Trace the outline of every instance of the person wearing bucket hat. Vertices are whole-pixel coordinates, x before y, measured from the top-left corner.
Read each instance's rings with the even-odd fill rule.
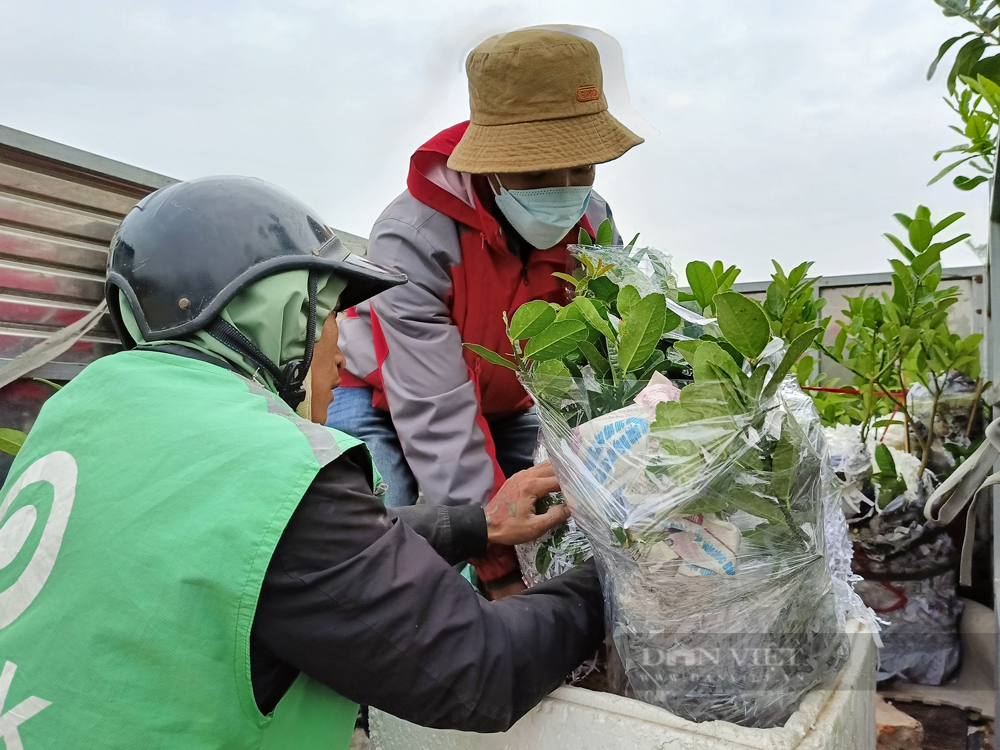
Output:
[[[389,484],[388,504],[406,503],[419,491],[427,503],[445,505],[486,504],[510,474],[531,465],[538,429],[529,398],[511,371],[489,364],[463,348],[463,343],[477,343],[497,352],[508,345],[501,316],[534,299],[565,303],[570,290],[552,272],[570,272],[576,264],[567,249],[582,227],[591,233],[612,214],[607,204],[593,189],[595,165],[615,159],[643,141],[609,114],[598,50],[590,41],[562,32],[531,28],[491,37],[467,57],[471,119],[438,134],[418,149],[411,159],[406,191],[385,210],[372,229],[368,258],[407,274],[411,282],[349,310],[341,328],[347,370],[326,424],[342,429],[351,424],[370,447]],[[486,557],[474,561],[479,576],[496,597],[523,589],[516,557],[510,548],[491,548]]]
[[[564,509],[534,515],[534,499],[558,487],[550,466],[534,467],[506,483],[488,508],[418,506],[386,511],[379,474],[361,440],[296,416],[314,348],[337,367],[336,310],[404,284],[405,276],[346,253],[339,239],[313,210],[276,186],[244,177],[215,177],[171,185],[146,197],[123,219],[110,246],[106,295],[108,307],[125,351],[99,359],[46,403],[0,490],[0,565],[7,575],[0,591],[0,638],[5,662],[0,695],[12,695],[0,732],[9,747],[178,748],[349,748],[359,702],[429,726],[484,732],[505,730],[556,686],[595,649],[603,634],[603,602],[595,567],[590,564],[514,599],[486,602],[452,566],[496,543],[513,544],[536,538],[567,518]],[[313,375],[331,389],[337,376],[325,370]]]

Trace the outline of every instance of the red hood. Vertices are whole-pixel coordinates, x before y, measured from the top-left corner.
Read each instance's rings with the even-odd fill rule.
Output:
[[[476,194],[472,184],[472,175],[454,171],[447,167],[447,160],[468,128],[469,121],[451,127],[439,133],[419,148],[411,158],[407,187],[410,193],[421,202],[460,223],[480,231],[490,246],[506,250],[507,246],[499,223],[483,205]],[[577,224],[593,236],[595,232],[589,219],[585,214]],[[556,247],[565,247],[566,241],[577,236],[572,232]]]
[[[469,126],[470,122],[466,121],[453,126],[439,133],[420,147],[411,158],[407,187],[410,193],[421,202],[460,223],[481,231],[490,245],[506,247],[499,224],[479,200],[472,185],[472,176],[454,171],[447,167],[447,161]]]

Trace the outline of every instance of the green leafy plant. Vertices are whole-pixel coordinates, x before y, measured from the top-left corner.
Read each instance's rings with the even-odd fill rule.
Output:
[[[735,266],[724,267],[722,261],[716,261],[711,265],[701,260],[688,263],[685,273],[691,292],[687,293],[680,293],[678,299],[682,302],[693,302],[697,304],[700,312],[706,315],[711,315],[715,313],[715,297],[721,292],[729,291],[741,271]]]
[[[802,333],[816,327],[825,330],[830,321],[829,317],[823,319],[821,315],[826,303],[825,299],[816,297],[815,284],[819,277],[808,278],[807,274],[814,262],[804,262],[797,266],[787,275],[779,263],[772,261],[775,271],[767,290],[764,309],[768,317],[773,335],[786,340],[793,339]]]
[[[945,101],[962,121],[962,126],[949,126],[964,139],[961,143],[934,154],[935,162],[945,155],[960,154],[959,158],[945,166],[928,184],[933,184],[964,164],[980,173],[974,176],[961,175],[954,177],[953,184],[959,189],[970,190],[985,182],[993,171],[997,125],[1000,114],[1000,55],[996,49],[1000,42],[997,32],[1000,15],[997,2],[981,0],[935,0],[946,16],[962,18],[975,28],[947,40],[941,45],[927,72],[928,81],[932,78],[945,55],[960,42],[965,40],[956,53],[946,80],[948,95]]]
[[[897,471],[896,465],[889,448],[880,442],[875,448],[875,460],[878,471],[872,474],[872,480],[877,489],[877,503],[880,510],[885,509],[891,501],[903,493],[906,489],[905,481]]]
[[[575,297],[565,306],[539,301],[522,304],[505,324],[511,350],[503,355],[476,345],[465,345],[490,362],[519,372],[552,407],[570,411],[566,419],[574,425],[628,405],[657,371],[690,382],[680,392],[680,401],[659,403],[652,428],[672,453],[697,459],[677,465],[676,472],[696,471],[702,448],[686,439],[670,442],[672,427],[720,417],[733,435],[748,429],[763,433],[768,403],[776,396],[778,388],[823,329],[805,322],[819,314],[823,304],[805,298],[815,279],[805,279],[809,264],[800,265],[786,278],[778,265],[778,289],[771,295],[772,315],[758,302],[730,289],[740,270],[694,261],[685,270],[693,292],[677,296],[701,313],[715,313],[717,325],[694,340],[677,335],[683,319],[668,306],[663,292],[642,293],[633,285],[618,286],[615,266],[591,257],[585,249],[595,244],[584,241],[579,270],[575,275],[555,274],[573,285]],[[729,514],[742,510],[769,523],[791,529],[792,472],[800,456],[790,448],[795,431],[790,426],[776,431],[784,438],[762,438],[757,448],[740,452],[745,471],[764,475],[776,489],[775,497],[735,484],[694,501],[684,512]],[[785,351],[776,365],[763,361],[775,331],[787,337]],[[576,391],[576,401],[566,398],[569,388],[588,373],[603,385]],[[620,527],[610,529],[619,546],[631,548],[637,543],[632,530]],[[735,415],[754,414],[752,422],[736,424]],[[610,237],[610,223],[599,228],[597,239]]]
[[[963,338],[949,330],[947,310],[960,299],[958,287],[941,288],[942,272],[940,257],[943,250],[967,238],[965,233],[943,241],[934,238],[962,217],[963,213],[955,213],[934,224],[929,209],[919,205],[914,215],[896,214],[895,218],[906,230],[908,243],[891,234],[885,235],[903,259],[892,259],[892,294],[847,296],[848,309],[842,311],[845,319],[836,321],[840,330],[832,347],[822,346],[823,352],[851,371],[861,404],[858,422],[862,425],[862,440],[874,428],[884,424],[883,418],[894,411],[903,415],[908,440],[911,435],[917,441],[916,452],[921,458],[920,475],[930,459],[933,436],[910,429],[914,423],[905,394],[909,385],[920,383],[934,395],[929,425],[934,423],[947,374],[954,369],[976,380],[980,374],[979,344],[983,336],[976,334]]]

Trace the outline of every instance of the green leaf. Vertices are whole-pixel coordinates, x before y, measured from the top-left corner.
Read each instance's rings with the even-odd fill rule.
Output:
[[[730,289],[738,276],[739,276],[742,270],[733,265],[728,268],[718,280],[718,287],[720,291],[724,291]]]
[[[15,457],[26,440],[27,434],[21,431],[11,428],[0,428],[0,452],[6,453]]]
[[[577,278],[568,274],[560,272],[554,272],[551,276],[558,278],[571,284],[574,288],[578,286],[582,279]]]
[[[796,375],[800,385],[805,385],[812,375],[817,361],[811,356],[805,356],[796,363]]]
[[[803,333],[794,339],[788,347],[781,361],[775,370],[769,383],[762,393],[762,399],[766,400],[771,398],[776,392],[782,381],[801,356],[808,350],[817,336],[823,329],[817,327]]]
[[[609,246],[613,244],[613,235],[614,231],[610,220],[605,219],[600,225],[597,231],[596,240],[596,244],[602,246]]]
[[[640,294],[636,287],[631,285],[627,285],[620,290],[617,299],[617,307],[621,316],[626,316],[631,312],[635,305],[640,299]]]
[[[674,342],[673,347],[676,351],[680,353],[689,364],[693,366],[696,354],[698,348],[706,342],[702,340],[683,340]]]
[[[991,82],[996,83],[1000,80],[1000,55],[990,57],[981,59],[971,68],[970,75],[973,79],[981,77]]]
[[[653,374],[666,360],[665,354],[661,350],[656,349],[651,356],[645,363],[645,368],[637,379],[642,384],[651,378]]]
[[[723,292],[715,296],[714,301],[719,327],[726,340],[748,359],[755,361],[770,341],[770,329],[765,312],[758,302],[736,292]]]
[[[610,323],[601,316],[594,304],[590,299],[583,297],[578,297],[573,300],[572,304],[577,307],[582,314],[586,323],[595,329],[607,339],[613,343],[616,339],[615,333],[612,329]]]
[[[977,36],[962,46],[957,54],[947,81],[947,87],[950,94],[955,95],[956,91],[955,83],[958,75],[968,75],[981,57],[986,47],[986,41],[982,38]]]
[[[969,191],[981,184],[988,181],[987,177],[982,175],[969,178],[961,175],[955,177],[952,184],[957,188],[964,191]]]
[[[737,485],[732,489],[729,499],[732,506],[755,517],[761,518],[773,524],[788,525],[785,517],[781,510],[773,501],[755,494],[746,487]]]
[[[927,72],[927,81],[932,78],[941,59],[956,42],[965,37],[975,33],[974,31],[969,31],[959,36],[953,37],[945,41],[940,47],[938,53],[932,62]]]
[[[32,380],[49,386],[57,391],[62,390],[63,386],[57,384],[47,379],[38,377],[34,377]]]
[[[977,157],[978,153],[965,157],[951,164],[943,169],[927,183],[928,186],[934,184],[960,165]]]
[[[783,294],[777,283],[773,282],[767,286],[764,306],[765,310],[773,320],[780,320],[786,309],[786,302]]]
[[[541,332],[555,321],[556,313],[549,303],[541,300],[534,300],[521,305],[514,313],[510,325],[510,338],[515,341],[530,338]]]
[[[702,515],[722,513],[727,509],[730,503],[727,498],[717,497],[700,497],[683,506],[679,513],[682,515]]]
[[[964,212],[955,212],[945,218],[933,226],[932,232],[935,235],[939,233],[944,229],[951,225],[960,219],[965,215]]]
[[[923,219],[914,219],[911,223],[908,229],[910,244],[917,253],[921,253],[928,248],[933,238],[933,230],[930,221]]]
[[[922,278],[933,265],[940,262],[940,250],[929,249],[925,252],[923,252],[915,258],[912,264],[913,271]]]
[[[794,268],[788,276],[789,282],[793,289],[799,286],[805,278],[809,268],[813,265],[813,261],[807,261]]]
[[[625,252],[631,251],[640,236],[638,232],[632,239],[625,247]]]
[[[894,460],[887,446],[881,443],[876,446],[875,453],[876,462],[881,473],[894,478],[897,476],[897,469],[895,465]]]
[[[781,436],[772,455],[771,488],[777,497],[787,503],[791,496],[797,476],[800,457],[786,419],[781,432]]]
[[[524,357],[537,361],[562,358],[576,349],[579,342],[587,338],[587,327],[583,322],[578,320],[569,319],[552,323],[548,328],[530,339],[524,350]]]
[[[642,298],[634,305],[628,316],[624,317],[619,327],[618,363],[622,373],[627,373],[642,366],[656,347],[663,332],[666,320],[666,306],[664,294],[654,293]]]
[[[537,549],[534,562],[537,574],[543,576],[548,572],[548,569],[552,562],[552,551],[548,545],[546,544]]]
[[[768,364],[762,364],[754,369],[746,385],[746,391],[752,400],[756,400],[759,398],[763,388],[765,379],[770,367]]]
[[[571,374],[569,370],[563,362],[557,359],[552,359],[536,363],[531,370],[534,381],[534,390],[538,397],[545,403],[558,409],[572,387]]]
[[[907,289],[902,280],[898,274],[892,274],[892,280],[893,288],[892,303],[900,310],[905,310],[909,308],[910,304],[910,297]]]
[[[913,252],[900,240],[892,234],[887,233],[882,236],[887,238],[906,259],[912,261],[915,256]]]
[[[718,284],[716,276],[709,265],[703,261],[693,261],[686,266],[686,276],[691,290],[700,306],[704,309],[709,307],[718,291]]]
[[[905,214],[901,213],[894,213],[893,216],[904,228],[908,229],[912,219]]]
[[[747,378],[731,355],[715,342],[705,342],[696,350],[693,368],[695,380],[704,381],[719,380],[724,377],[741,388]]]
[[[578,343],[578,348],[582,352],[598,378],[604,378],[610,370],[610,364],[595,346],[588,341],[585,340]]]
[[[587,287],[595,298],[608,304],[610,304],[616,299],[619,292],[618,285],[606,276],[601,276],[590,280]]]
[[[517,367],[514,363],[484,347],[476,344],[466,343],[462,345],[493,364],[504,367],[508,369],[516,371]]]
[[[594,244],[593,238],[589,234],[586,230],[581,227],[579,231],[578,236],[577,244],[582,245],[589,246]]]

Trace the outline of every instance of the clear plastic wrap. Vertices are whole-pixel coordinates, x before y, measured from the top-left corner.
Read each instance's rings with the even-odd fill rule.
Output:
[[[958,551],[949,535],[939,530],[936,535],[888,559],[876,561],[861,550],[855,556],[856,568],[865,579],[856,584],[858,593],[885,623],[882,633],[884,645],[881,651],[877,676],[878,681],[896,678],[920,684],[941,685],[953,676],[961,661],[959,626],[963,605],[957,594],[958,572]]]
[[[904,479],[906,489],[880,509],[874,499],[880,494],[874,479],[877,467],[871,457],[879,440],[871,433],[867,445],[861,441],[859,425],[840,425],[826,429],[833,464],[842,480],[841,494],[849,513],[854,547],[853,570],[858,576],[856,591],[882,622],[880,661],[877,680],[898,679],[924,684],[941,685],[955,672],[960,660],[958,621],[962,606],[957,594],[957,552],[949,535],[927,523],[922,509],[929,493],[930,473],[917,477],[920,459],[889,446],[896,469]],[[963,413],[968,414],[968,406],[963,404]]]
[[[783,724],[806,692],[834,676],[849,656],[843,626],[848,589],[844,562],[846,535],[831,472],[824,470],[825,450],[818,415],[790,378],[775,397],[752,413],[736,413],[717,399],[711,383],[697,382],[686,406],[701,404],[704,418],[672,423],[659,404],[680,399],[677,387],[660,377],[622,405],[621,386],[588,378],[558,378],[526,374],[523,382],[536,401],[546,448],[579,528],[592,544],[605,592],[607,622],[626,683],[621,692],[695,721],[723,720],[757,728]],[[836,594],[824,540],[831,531],[836,535],[841,592]]]

